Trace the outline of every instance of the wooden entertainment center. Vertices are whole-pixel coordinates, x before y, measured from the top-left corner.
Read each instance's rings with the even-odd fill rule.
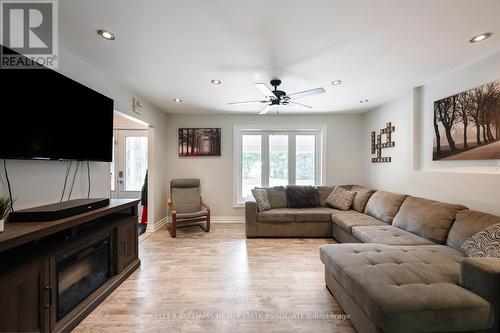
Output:
[[[0,233],[0,332],[69,332],[131,274],[141,265],[138,255],[138,235],[137,228],[139,200],[112,199],[109,206],[89,212],[59,220],[47,222],[15,222],[7,223],[4,232]]]

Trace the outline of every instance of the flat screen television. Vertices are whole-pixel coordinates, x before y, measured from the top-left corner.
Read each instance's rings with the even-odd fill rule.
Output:
[[[113,100],[51,69],[0,69],[0,120],[0,159],[80,160],[110,162],[112,158],[113,114],[114,105]]]

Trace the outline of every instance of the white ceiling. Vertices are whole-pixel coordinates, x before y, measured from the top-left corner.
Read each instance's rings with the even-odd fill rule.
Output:
[[[314,107],[306,112],[361,112],[401,95],[414,86],[418,86],[449,72],[500,51],[500,0],[490,0],[246,0],[65,0],[60,2],[60,42],[68,49],[116,80],[136,91],[146,99],[169,113],[255,113],[261,106],[228,106],[226,102],[261,98],[259,91],[253,86],[254,82],[267,82],[274,77],[283,81],[280,88],[289,93],[323,86],[328,93],[299,100]],[[495,32],[489,40],[476,44],[467,43],[470,38],[482,32]],[[102,39],[95,33],[98,28],[110,29],[118,38],[111,42]],[[334,87],[329,83],[338,78],[345,83]],[[209,82],[219,78],[224,83],[218,87]],[[298,113],[305,111],[289,108],[281,112]],[[172,98],[181,98],[185,103],[173,103]],[[361,105],[359,100],[369,98],[369,103]]]

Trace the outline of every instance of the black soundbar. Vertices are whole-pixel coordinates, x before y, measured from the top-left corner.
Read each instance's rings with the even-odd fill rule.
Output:
[[[47,205],[26,209],[9,213],[9,222],[44,222],[57,220],[91,211],[100,208],[108,206],[111,201],[107,198],[101,198],[95,199],[77,199],[54,204]]]

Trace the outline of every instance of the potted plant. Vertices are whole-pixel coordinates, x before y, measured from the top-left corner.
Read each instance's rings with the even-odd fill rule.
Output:
[[[4,230],[5,219],[10,211],[12,206],[12,201],[8,198],[0,197],[0,232],[3,232]]]

